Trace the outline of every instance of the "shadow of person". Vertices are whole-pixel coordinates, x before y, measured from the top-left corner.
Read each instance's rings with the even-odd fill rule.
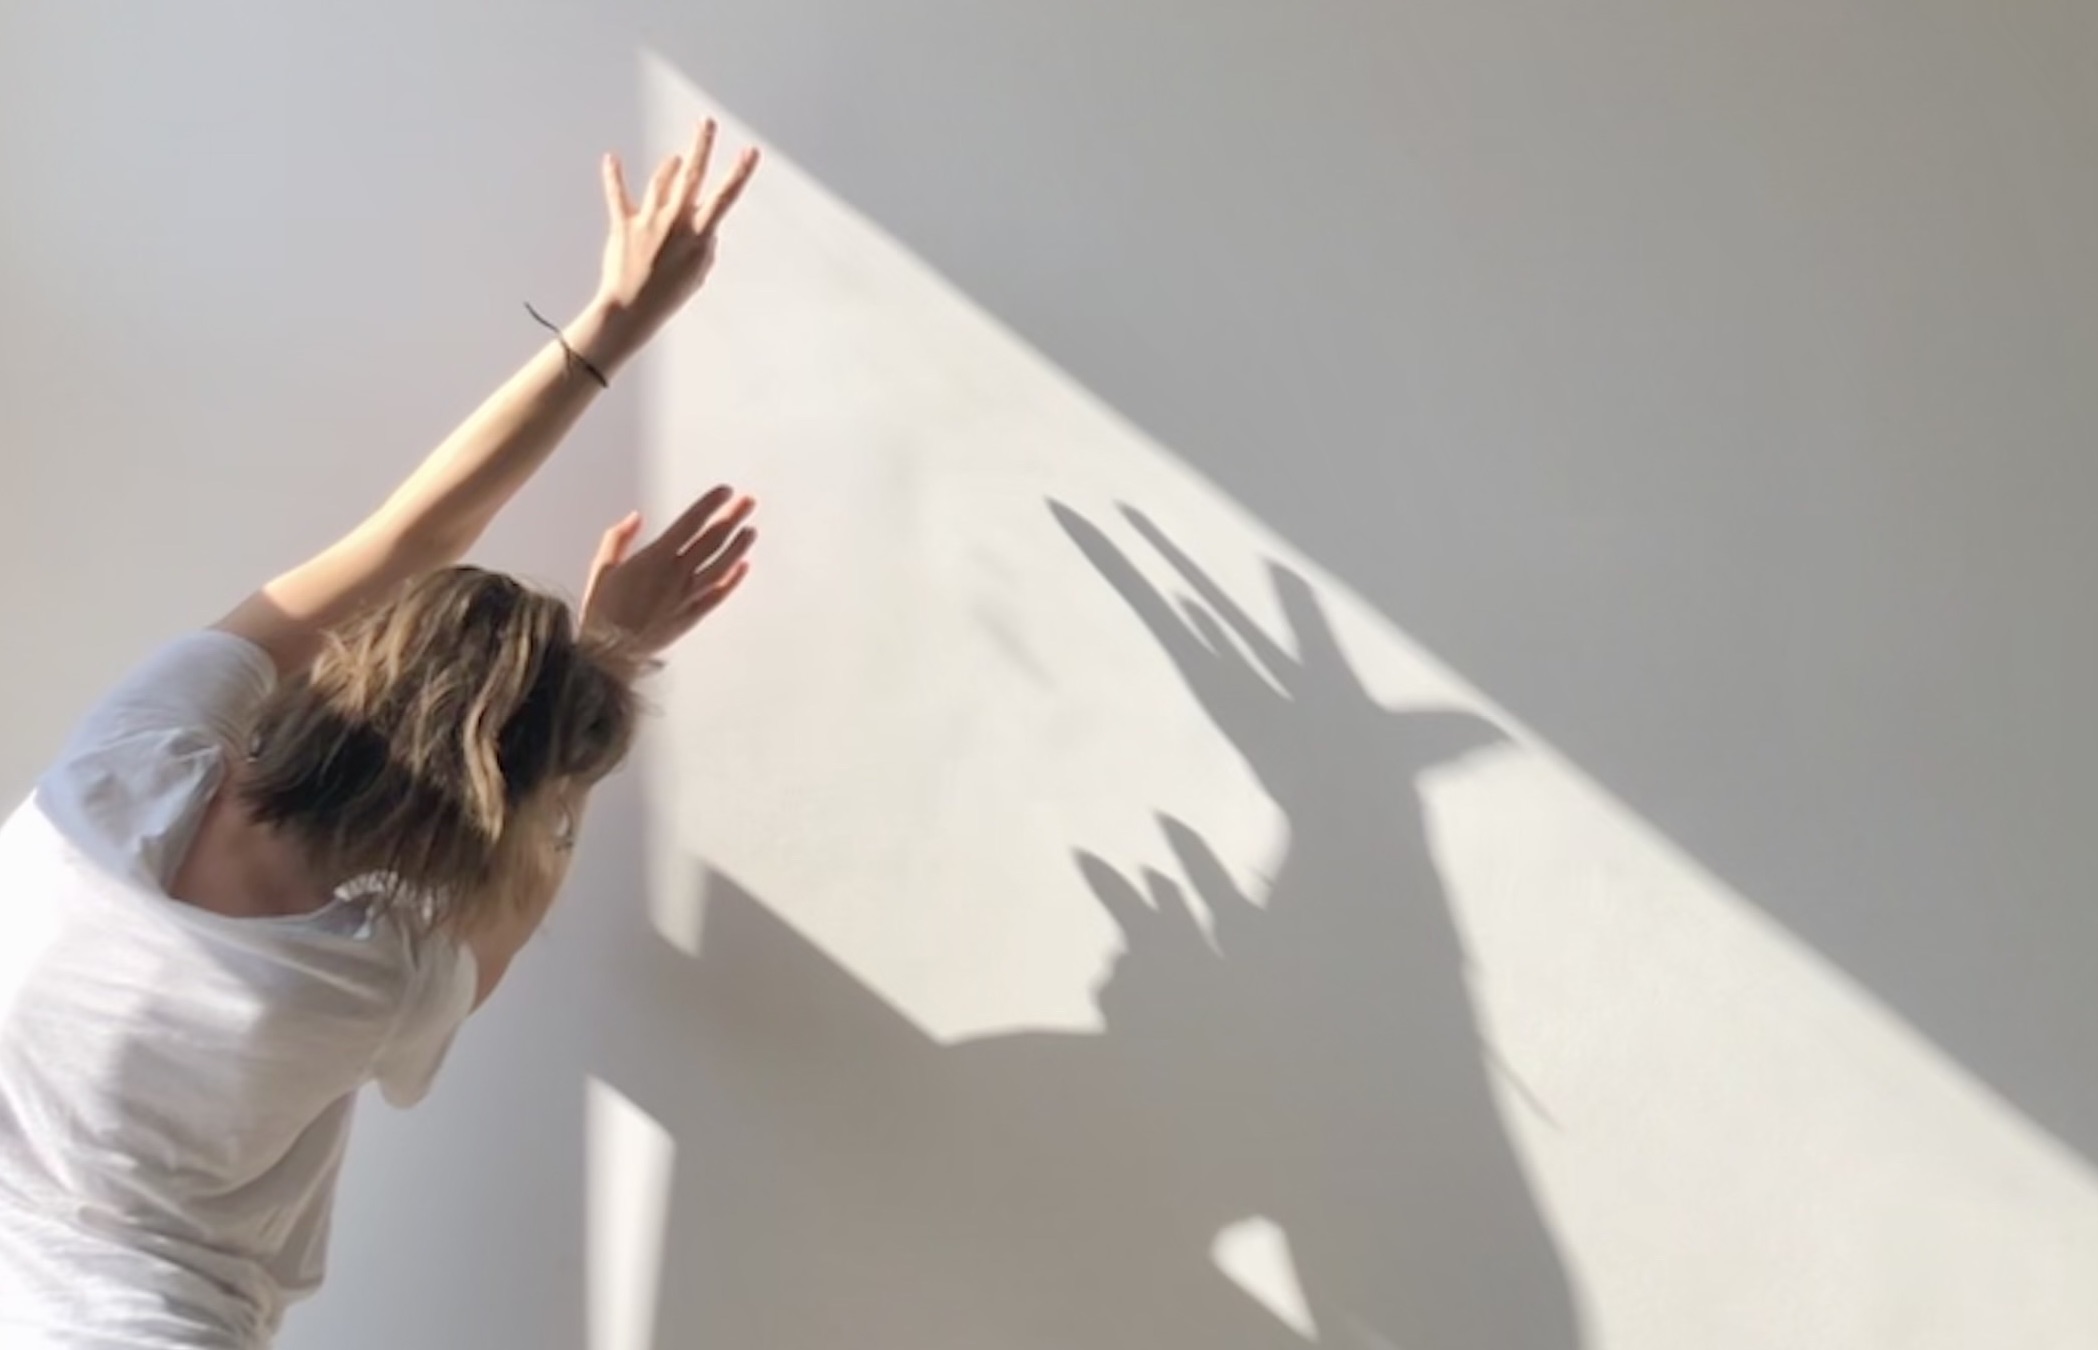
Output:
[[[1571,1285],[1494,1103],[1464,977],[1462,953],[1426,840],[1415,778],[1426,768],[1501,740],[1490,724],[1458,712],[1383,710],[1362,692],[1301,578],[1279,578],[1300,651],[1286,654],[1148,526],[1207,606],[1175,612],[1098,529],[1061,510],[1064,527],[1158,636],[1202,702],[1290,816],[1290,853],[1261,902],[1239,889],[1207,842],[1170,818],[1162,826],[1173,867],[1124,870],[1079,851],[1078,872],[1125,939],[1098,991],[1099,1033],[1019,1032],[942,1045],[729,877],[703,876],[704,938],[696,963],[635,924],[629,1003],[640,1022],[612,1030],[597,1059],[605,1075],[676,1140],[653,1344],[889,1347],[1280,1350],[1312,1344],[1565,1350],[1581,1342]],[[1226,1273],[1219,1240],[1251,1219],[1280,1234],[1296,1290]],[[1280,691],[1234,653],[1227,628],[1256,652]],[[677,1027],[675,1048],[648,1031]]]
[[[1234,1098],[1265,1100],[1260,1139],[1238,1147],[1263,1172],[1257,1207],[1286,1233],[1310,1313],[1320,1328],[1357,1327],[1373,1345],[1572,1347],[1582,1339],[1571,1280],[1496,1105],[1467,979],[1467,959],[1429,843],[1418,779],[1432,767],[1505,741],[1496,727],[1465,711],[1380,707],[1355,675],[1309,583],[1278,565],[1272,574],[1296,650],[1277,642],[1147,518],[1131,511],[1129,521],[1200,598],[1174,607],[1098,526],[1057,504],[1057,521],[1158,641],[1193,694],[1287,817],[1290,844],[1262,906],[1243,894],[1199,837],[1169,820],[1166,835],[1212,922],[1206,941],[1172,881],[1153,873],[1149,900],[1094,859],[1087,867],[1094,888],[1127,934],[1129,957],[1101,993],[1111,1039],[1154,1042],[1142,1057],[1183,1066],[1205,1062],[1183,1016],[1229,992],[1228,1042],[1209,1049]]]

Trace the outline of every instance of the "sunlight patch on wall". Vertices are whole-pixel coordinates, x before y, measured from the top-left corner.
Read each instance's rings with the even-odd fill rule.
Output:
[[[586,1083],[587,1304],[588,1350],[650,1350],[653,1344],[666,1206],[676,1147],[667,1131],[618,1090],[592,1076]]]
[[[1236,1224],[1218,1234],[1212,1249],[1212,1260],[1221,1271],[1306,1340],[1316,1342],[1319,1338],[1289,1254],[1287,1237],[1270,1219],[1254,1218]]]
[[[1456,993],[1426,1010],[1473,1039],[1523,1171],[1616,1347],[1733,1343],[1707,1335],[1714,1306],[1778,1304],[1844,1271],[1836,1298],[1866,1339],[1922,1288],[1943,1316],[1920,1345],[1953,1345],[1960,1311],[2056,1326],[2067,1266],[2098,1257],[2098,1186],[2088,1169],[1819,955],[1774,924],[1260,520],[1095,397],[775,148],[724,241],[717,280],[647,360],[644,472],[657,519],[718,480],[758,494],[765,534],[749,588],[671,663],[652,831],[679,867],[701,858],[737,878],[799,934],[945,1046],[1030,1028],[1121,1039],[1155,1005],[1106,997],[1131,986],[1125,933],[1073,855],[1178,878],[1211,931],[1210,895],[1239,894],[1256,940],[1283,879],[1301,886],[1305,840],[1392,783],[1364,765],[1295,788],[1320,808],[1286,818],[1257,760],[1279,735],[1330,746],[1336,766],[1385,727],[1375,708],[1454,708],[1499,731],[1497,743],[1421,755],[1418,801],[1402,779],[1392,827],[1419,825],[1427,854],[1403,875],[1361,875],[1351,914],[1404,903],[1422,933],[1450,932],[1448,951],[1403,943],[1385,983],[1403,1013],[1439,980]],[[712,102],[670,65],[649,56],[641,75],[652,152],[668,152]],[[1277,691],[1273,658],[1304,656],[1303,606],[1330,622],[1332,657],[1367,700]],[[1244,675],[1225,697],[1196,698],[1133,596],[1151,589],[1182,632],[1183,660]],[[690,950],[693,915],[667,908],[686,885],[656,897],[664,937]],[[1359,953],[1338,930],[1297,939],[1300,953]],[[1215,856],[1208,887],[1185,875],[1184,837]],[[1203,976],[1246,987],[1226,947]]]

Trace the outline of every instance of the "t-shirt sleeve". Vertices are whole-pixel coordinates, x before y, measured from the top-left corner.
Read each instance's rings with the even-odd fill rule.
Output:
[[[427,1095],[457,1033],[472,1010],[478,977],[471,949],[441,933],[424,937],[410,984],[389,1037],[381,1046],[374,1063],[373,1076],[387,1102],[400,1109],[415,1106]]]
[[[34,794],[44,814],[74,843],[112,870],[149,887],[163,886],[189,835],[198,796],[215,782],[227,751],[242,752],[275,681],[274,665],[260,648],[232,634],[204,629],[164,643],[122,677],[74,725],[58,758],[40,773]]]
[[[122,677],[79,721],[68,742],[65,758],[77,757],[141,735],[182,731],[204,731],[236,747],[243,744],[261,707],[275,685],[275,668],[268,654],[246,639],[215,629],[192,631],[162,645]]]

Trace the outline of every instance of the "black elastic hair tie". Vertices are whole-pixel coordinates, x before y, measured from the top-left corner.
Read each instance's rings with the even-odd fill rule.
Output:
[[[564,354],[568,367],[572,371],[579,368],[588,373],[603,388],[609,388],[609,382],[603,372],[569,345],[559,326],[544,317],[529,302],[525,302],[525,308],[532,318],[553,333]]]

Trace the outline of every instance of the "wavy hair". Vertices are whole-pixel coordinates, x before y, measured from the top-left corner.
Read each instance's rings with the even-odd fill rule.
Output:
[[[260,713],[240,794],[254,819],[295,839],[321,875],[358,881],[371,904],[400,913],[415,930],[465,932],[542,896],[563,841],[566,785],[592,785],[619,767],[633,744],[641,709],[633,684],[646,664],[605,633],[579,633],[569,604],[498,573],[460,565],[425,574],[332,634],[310,670],[279,685]]]

